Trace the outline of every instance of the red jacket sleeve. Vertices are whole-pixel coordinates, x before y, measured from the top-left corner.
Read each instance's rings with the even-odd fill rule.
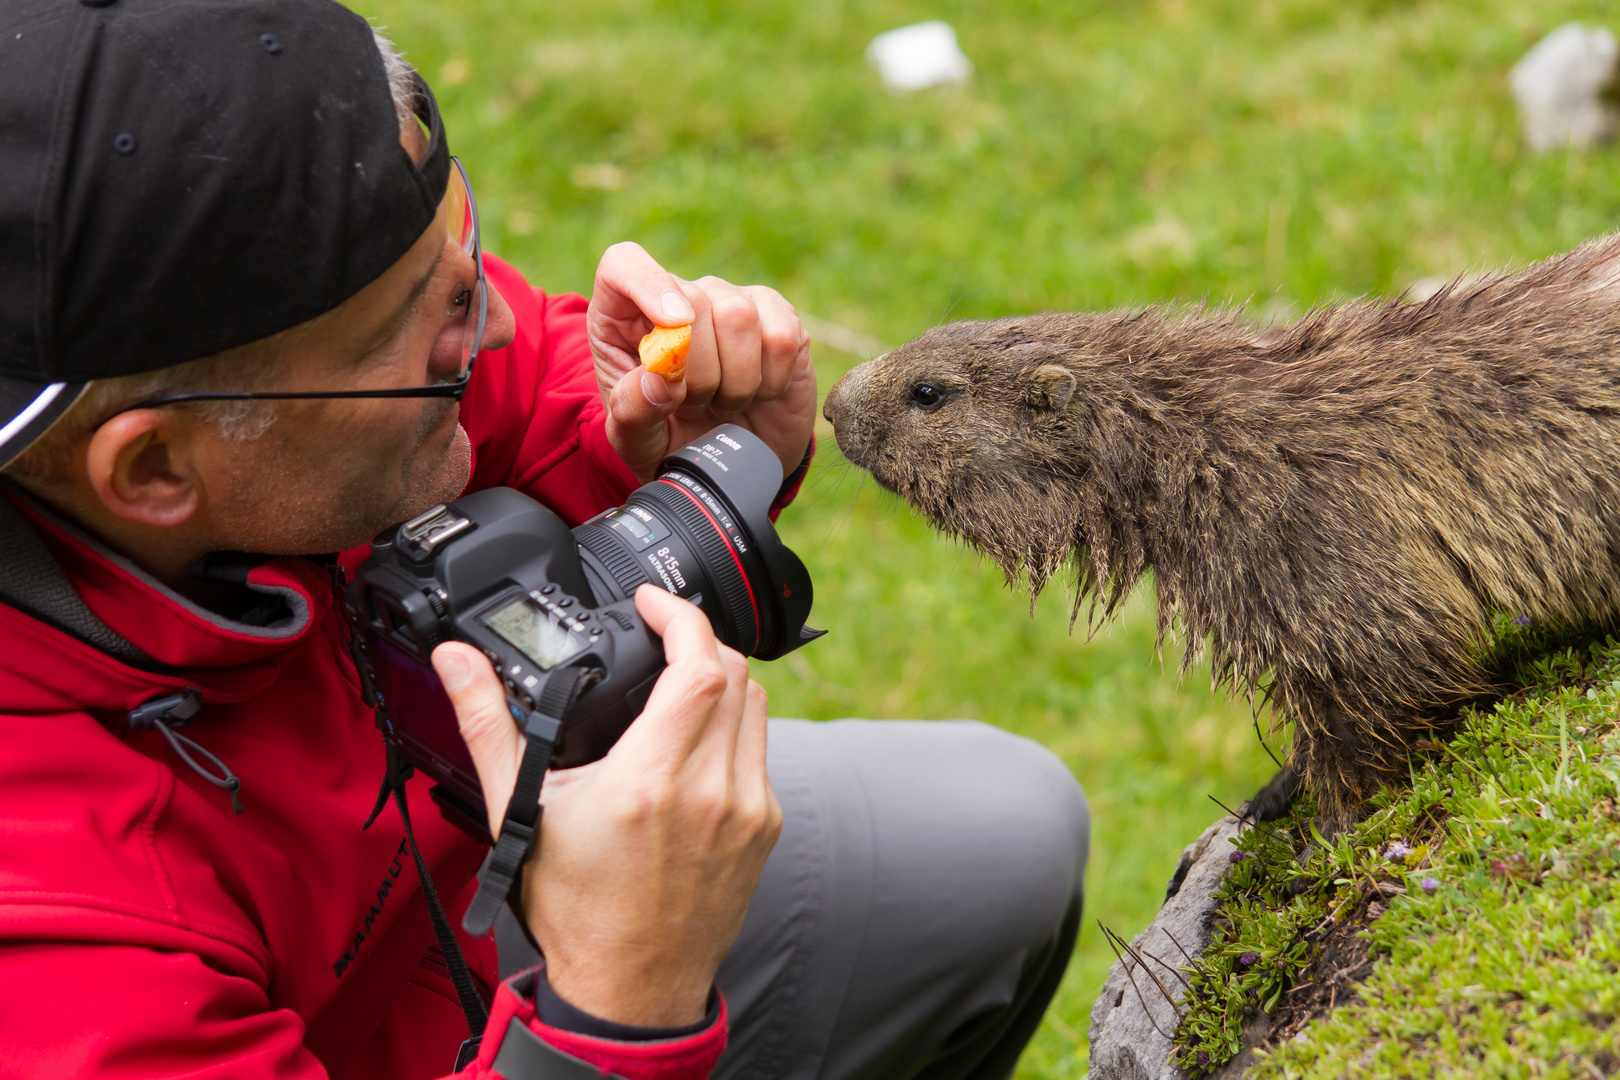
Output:
[[[293,1010],[272,1008],[263,988],[253,980],[219,970],[194,953],[168,952],[133,945],[8,942],[0,954],[0,982],[11,988],[0,1014],[0,1075],[8,1077],[95,1077],[107,1080],[149,1080],[154,1077],[183,1075],[201,1080],[325,1080],[327,1070],[304,1045],[305,1023]]]
[[[645,1042],[621,1042],[588,1037],[548,1027],[536,1017],[533,991],[537,968],[509,979],[498,989],[478,1057],[456,1080],[544,1080],[559,1073],[547,1065],[553,1054],[561,1061],[584,1062],[606,1077],[624,1080],[707,1080],[727,1044],[727,1013],[722,996],[717,1020],[703,1031],[682,1038]]]
[[[291,1009],[272,1007],[263,988],[251,979],[223,972],[193,953],[169,952],[129,945],[14,942],[0,950],[0,981],[13,989],[0,1013],[0,1076],[140,1080],[181,1075],[198,1080],[328,1080],[328,1069],[307,1047],[305,1021]],[[551,1069],[533,1069],[534,1049],[522,1044],[537,1041],[561,1061],[624,1080],[706,1080],[727,1043],[725,1011],[710,1028],[681,1039],[640,1043],[593,1039],[549,1028],[536,1018],[531,993],[521,984],[528,972],[499,987],[478,1057],[456,1080],[545,1080]],[[438,1037],[381,1043],[375,1038],[354,1051],[365,1076],[430,1076],[448,1068],[456,1040]]]
[[[485,255],[488,280],[513,309],[517,334],[509,347],[479,355],[461,410],[461,422],[471,438],[475,457],[468,492],[504,485],[524,491],[552,508],[572,527],[621,501],[640,484],[606,439],[604,407],[598,389],[585,329],[586,299],[576,295],[549,296],[532,288],[516,270],[496,257]]]

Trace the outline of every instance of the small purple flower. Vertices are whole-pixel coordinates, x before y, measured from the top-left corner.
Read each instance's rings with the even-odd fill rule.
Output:
[[[1402,841],[1397,840],[1392,842],[1386,847],[1385,855],[1389,860],[1399,862],[1404,861],[1415,851],[1412,847]]]
[[[1530,626],[1532,619],[1526,614],[1520,614],[1513,617],[1511,621],[1513,625],[1521,627]]]
[[[1237,962],[1239,966],[1246,969],[1252,966],[1260,960],[1260,955],[1254,951],[1247,951],[1238,957]]]
[[[1195,1056],[1195,1061],[1198,1068],[1203,1069],[1209,1068],[1210,1060],[1210,1056],[1208,1052],[1203,1050],[1198,1050]]]
[[[1242,851],[1235,850],[1229,853],[1229,862],[1234,864],[1242,862],[1248,858],[1248,854]]]
[[[1433,894],[1440,888],[1440,882],[1436,879],[1432,877],[1426,877],[1421,881],[1420,886],[1423,891],[1428,894]]]

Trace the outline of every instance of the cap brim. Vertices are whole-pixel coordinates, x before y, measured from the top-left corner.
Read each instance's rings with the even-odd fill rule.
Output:
[[[77,401],[89,382],[65,382],[45,383],[9,377],[0,377],[0,468],[7,466],[39,437]]]

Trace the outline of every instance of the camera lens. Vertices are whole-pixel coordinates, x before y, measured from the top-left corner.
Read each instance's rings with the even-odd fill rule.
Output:
[[[763,581],[763,571],[737,521],[713,491],[683,475],[684,484],[663,476],[633,494],[623,508],[575,534],[585,551],[600,554],[622,596],[629,594],[646,580],[700,604],[715,623],[717,636],[734,648],[751,656],[761,643],[762,621],[758,600],[751,579]],[[630,554],[630,559],[613,559],[612,552]]]
[[[781,466],[773,450],[745,429],[729,424],[667,457],[655,479],[631,494],[624,504],[573,530],[586,571],[600,604],[629,597],[639,585],[647,581],[698,604],[709,617],[719,639],[746,655],[774,659],[820,634],[803,626],[813,599],[810,578],[800,559],[781,543],[769,518],[769,507],[781,482]]]

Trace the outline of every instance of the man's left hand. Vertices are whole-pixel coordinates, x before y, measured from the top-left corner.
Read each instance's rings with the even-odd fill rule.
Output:
[[[607,433],[611,443],[638,478],[649,481],[664,456],[723,423],[737,423],[754,432],[777,453],[786,476],[800,464],[809,442],[815,419],[816,385],[808,338],[792,305],[774,290],[761,286],[736,286],[712,276],[687,282],[662,269],[638,244],[624,242],[608,248],[599,265],[586,322],[599,385],[608,410]],[[684,379],[672,383],[640,367],[638,343],[654,326],[675,326],[691,323],[692,341]]]

